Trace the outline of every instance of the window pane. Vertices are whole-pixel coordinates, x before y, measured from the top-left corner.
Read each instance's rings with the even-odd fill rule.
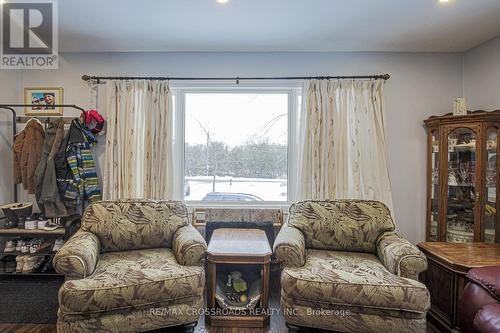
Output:
[[[262,201],[287,201],[287,157],[288,95],[284,93],[186,93],[185,98],[186,118],[185,143],[185,171],[184,194],[185,200],[251,202]]]

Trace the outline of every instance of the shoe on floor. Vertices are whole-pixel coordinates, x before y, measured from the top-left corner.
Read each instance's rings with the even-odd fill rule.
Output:
[[[48,224],[48,220],[44,215],[40,215],[38,218],[37,225],[37,229],[42,229]]]
[[[48,223],[42,229],[47,231],[51,231],[55,230],[59,228],[64,228],[64,226],[61,222],[61,218],[52,218],[54,219],[49,219]]]
[[[16,249],[16,241],[14,240],[8,240],[6,243],[4,250],[4,252],[8,253],[9,252],[14,252]]]
[[[38,220],[37,223],[37,229],[44,229],[48,223],[48,221],[46,220]]]
[[[16,243],[15,251],[17,252],[21,252],[21,248],[25,243],[25,241],[21,239],[19,239]]]
[[[16,269],[16,263],[15,256],[9,255],[11,256],[7,256],[4,258],[5,262],[5,272],[8,273],[15,273]]]
[[[22,270],[22,274],[32,273],[39,268],[43,260],[43,257],[39,256],[26,256]]]
[[[43,261],[42,261],[40,266],[39,269],[36,270],[36,272],[43,273],[50,273],[54,271],[52,264],[53,255],[48,255],[44,257],[43,256]]]
[[[26,256],[20,255],[19,254],[16,258],[16,263],[17,261],[16,268],[16,273],[22,273]]]
[[[41,244],[35,243],[34,243],[29,246],[29,253],[33,254],[38,252],[40,245]]]
[[[52,249],[53,252],[56,252],[60,250],[64,243],[64,240],[61,238],[57,238]]]
[[[30,251],[30,244],[29,242],[25,242],[21,245],[20,250],[20,252],[23,254],[29,253]]]
[[[29,216],[25,221],[25,229],[30,230],[34,230],[38,229],[38,218],[33,217],[35,216]]]
[[[29,250],[32,254],[45,251],[49,249],[52,245],[51,243],[42,239],[38,240],[37,240],[32,243]]]
[[[1,260],[0,258],[0,273],[5,273],[5,267],[6,263],[3,257]]]
[[[43,239],[39,238],[32,238],[27,244],[28,252],[33,254],[34,253],[38,252],[38,251],[40,248],[42,243],[44,242]]]
[[[49,250],[52,245],[52,243],[48,241],[42,241],[42,242],[39,247],[38,250],[38,252],[41,252]]]

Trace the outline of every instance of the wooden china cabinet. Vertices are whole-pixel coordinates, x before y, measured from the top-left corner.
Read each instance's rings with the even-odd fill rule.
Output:
[[[499,176],[500,167],[496,160],[497,155],[500,151],[498,140],[500,133],[500,110],[490,112],[473,111],[463,116],[455,116],[448,114],[441,116],[433,116],[424,121],[428,134],[427,185],[427,216],[426,235],[427,241],[455,242],[461,243],[472,242],[500,243],[500,213],[497,209],[500,205],[500,198],[497,194],[499,187]]]
[[[500,133],[500,110],[490,112],[474,111],[462,116],[455,116],[448,114],[441,116],[433,116],[424,121],[428,134],[427,183],[427,204],[426,237],[427,241],[418,245],[428,259],[428,269],[419,275],[419,280],[425,284],[430,292],[431,306],[428,316],[442,332],[458,332],[460,328],[460,320],[457,309],[466,281],[466,275],[469,269],[486,265],[494,265],[499,263],[500,239],[500,213],[497,209],[500,205],[500,198],[497,194],[500,183],[499,175],[500,167],[496,160],[497,155],[500,151],[498,140]]]

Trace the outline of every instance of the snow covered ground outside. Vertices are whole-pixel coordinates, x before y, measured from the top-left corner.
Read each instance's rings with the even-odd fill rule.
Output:
[[[287,180],[285,179],[242,178],[225,177],[216,177],[215,192],[245,193],[254,195],[266,201],[287,201]],[[213,181],[213,177],[209,176],[197,176],[195,177],[186,177],[191,191],[190,195],[185,197],[185,201],[201,200],[207,195],[205,194],[212,192]]]

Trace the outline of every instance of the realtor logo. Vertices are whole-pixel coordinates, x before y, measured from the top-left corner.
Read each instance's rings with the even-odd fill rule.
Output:
[[[46,0],[42,1],[34,0],[11,0],[0,5],[2,22],[1,27],[1,59],[0,68],[5,69],[58,69],[58,34],[57,25],[58,21],[57,2],[52,0]]]

